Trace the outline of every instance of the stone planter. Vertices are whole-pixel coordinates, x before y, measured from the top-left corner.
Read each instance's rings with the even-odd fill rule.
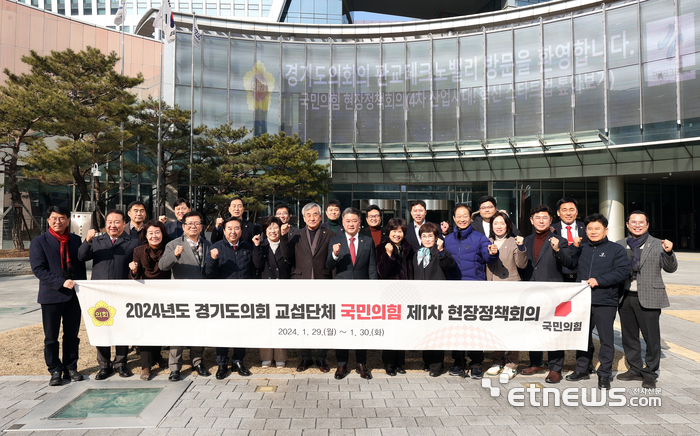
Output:
[[[33,275],[30,265],[29,258],[27,257],[25,258],[8,258],[0,259],[0,277],[4,277],[24,275]]]

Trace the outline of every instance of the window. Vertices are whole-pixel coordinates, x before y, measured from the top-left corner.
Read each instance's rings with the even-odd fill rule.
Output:
[[[83,7],[83,15],[92,15],[92,0],[84,0]]]
[[[119,5],[120,4],[119,0],[110,0],[110,15],[116,15],[118,11]]]
[[[44,0],[44,9],[47,10],[51,11],[52,9],[52,4],[51,0]]]
[[[71,0],[71,15],[75,16],[79,15],[79,1],[77,0]]]
[[[214,3],[207,3],[206,6],[206,15],[215,16],[217,15],[217,5]]]
[[[60,14],[65,15],[66,12],[65,7],[65,0],[58,0],[57,3],[58,7],[57,12]]]
[[[138,2],[137,5],[137,11],[138,15],[140,15],[144,14],[147,10],[147,3],[145,2]]]
[[[106,0],[97,0],[97,15],[106,15]]]

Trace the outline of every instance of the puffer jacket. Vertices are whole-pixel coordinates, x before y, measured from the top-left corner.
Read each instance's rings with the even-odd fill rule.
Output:
[[[592,289],[591,305],[612,306],[618,306],[620,292],[630,273],[630,263],[625,249],[620,245],[610,241],[606,237],[599,241],[582,244],[573,258],[574,268],[578,267],[578,280],[584,281],[594,277],[599,285]]]
[[[498,253],[492,255],[488,253],[488,246],[491,244],[488,238],[482,234],[475,231],[470,224],[465,230],[460,230],[455,226],[450,234],[445,237],[444,244],[445,248],[451,255],[455,262],[455,266],[450,270],[448,279],[457,280],[486,280],[485,264],[490,264],[495,262],[500,258]]]

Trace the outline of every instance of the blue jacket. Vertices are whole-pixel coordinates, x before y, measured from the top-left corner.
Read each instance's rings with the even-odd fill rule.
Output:
[[[599,241],[582,244],[575,256],[571,257],[575,267],[578,266],[578,280],[585,281],[591,278],[595,278],[599,286],[592,288],[592,305],[611,306],[618,306],[618,302],[621,296],[621,291],[630,273],[630,263],[625,248],[618,244],[610,241],[606,237]]]
[[[491,255],[488,251],[488,246],[492,244],[489,239],[481,233],[475,231],[471,225],[461,231],[455,226],[452,232],[445,237],[444,244],[445,248],[453,258],[455,262],[455,266],[450,270],[448,279],[457,280],[486,280],[486,272],[485,263],[495,263],[499,258],[499,254]]]
[[[71,300],[75,293],[73,289],[64,288],[63,284],[68,278],[64,277],[60,256],[60,242],[47,231],[32,240],[30,246],[30,263],[33,273],[40,281],[37,302],[43,304],[63,303]],[[69,243],[69,251],[73,272],[72,280],[87,280],[85,262],[78,261],[78,249],[81,243],[80,237],[74,234],[70,234]]]

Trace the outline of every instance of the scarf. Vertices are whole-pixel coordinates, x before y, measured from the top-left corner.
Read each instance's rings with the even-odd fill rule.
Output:
[[[631,254],[629,255],[631,267],[630,270],[630,277],[632,280],[636,280],[639,269],[639,264],[641,257],[641,248],[646,242],[648,238],[649,233],[647,231],[645,234],[637,238],[631,237],[627,239],[627,244],[631,251]]]
[[[423,268],[425,268],[429,265],[431,258],[430,249],[425,247],[421,247],[418,252],[417,259],[418,265],[422,264]]]
[[[69,246],[70,232],[66,229],[63,235],[58,234],[49,226],[49,231],[52,236],[59,242],[60,246],[60,252],[61,266],[63,270],[64,274],[64,278],[72,278],[72,267],[69,250]]]

